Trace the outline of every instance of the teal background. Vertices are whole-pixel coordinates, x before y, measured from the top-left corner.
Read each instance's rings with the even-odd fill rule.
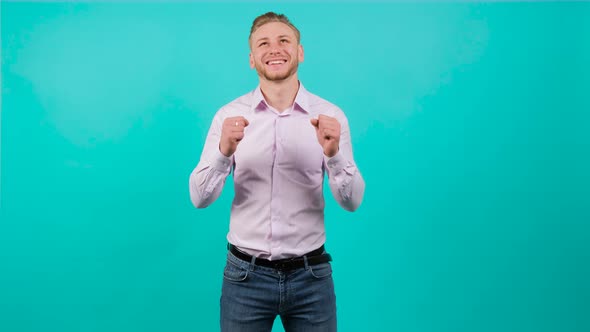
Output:
[[[299,74],[307,89],[339,105],[349,118],[356,161],[367,183],[364,202],[355,214],[341,210],[326,190],[327,245],[333,256],[340,331],[590,331],[590,3],[283,3],[279,4],[227,3],[1,3],[2,73],[0,251],[0,331],[217,331],[220,290],[232,189],[231,179],[218,201],[203,211],[192,208],[188,193],[188,175],[197,163],[209,123],[219,107],[256,87],[257,75],[249,68],[247,39],[252,18],[270,9],[286,13],[301,30],[306,57]],[[278,319],[274,331],[282,330]]]

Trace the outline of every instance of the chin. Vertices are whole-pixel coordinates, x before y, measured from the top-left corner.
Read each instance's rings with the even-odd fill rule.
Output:
[[[281,81],[287,79],[290,75],[287,73],[283,73],[285,74],[281,74],[267,75],[269,74],[265,75],[265,77],[266,79],[272,81]]]
[[[292,76],[293,76],[296,71],[297,70],[288,70],[285,72],[274,72],[268,73],[270,72],[265,72],[263,76],[268,80],[273,81],[282,81],[287,79]]]
[[[269,81],[283,81],[287,79],[292,76],[297,70],[297,66],[294,68],[288,68],[283,71],[270,72],[265,70],[264,69],[257,66],[256,69],[257,71],[259,76]]]

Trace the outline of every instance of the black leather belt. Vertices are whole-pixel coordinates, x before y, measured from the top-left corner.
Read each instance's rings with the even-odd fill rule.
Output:
[[[303,256],[307,257],[307,264],[311,266],[326,263],[332,260],[330,255],[324,252],[324,246],[322,245],[321,247],[302,256],[298,257],[276,260],[270,260],[259,258],[255,258],[254,263],[256,265],[273,268],[279,270],[283,270],[283,271],[306,267]],[[231,253],[238,258],[249,263],[253,261],[251,256],[239,250],[229,242],[228,247]]]

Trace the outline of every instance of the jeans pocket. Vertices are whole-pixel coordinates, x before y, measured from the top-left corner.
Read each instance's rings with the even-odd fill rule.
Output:
[[[230,281],[239,282],[245,281],[248,275],[249,270],[246,268],[241,267],[235,264],[228,260],[224,269],[224,271],[223,275],[225,279]]]
[[[321,279],[332,276],[332,270],[331,265],[328,261],[328,263],[319,264],[317,265],[309,266],[309,270],[311,274],[311,275],[317,279]]]

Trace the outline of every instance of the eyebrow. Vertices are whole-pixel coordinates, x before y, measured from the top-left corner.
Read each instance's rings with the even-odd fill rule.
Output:
[[[269,40],[269,38],[267,37],[264,37],[260,38],[255,42],[258,43],[264,40]],[[288,35],[279,35],[278,38],[284,38],[291,39],[292,37]]]

